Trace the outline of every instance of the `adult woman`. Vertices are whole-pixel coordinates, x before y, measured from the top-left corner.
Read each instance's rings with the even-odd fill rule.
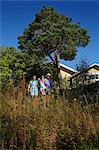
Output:
[[[29,82],[28,91],[28,93],[29,91],[32,97],[34,96],[38,96],[38,80],[36,80],[36,76],[34,75],[32,80]]]

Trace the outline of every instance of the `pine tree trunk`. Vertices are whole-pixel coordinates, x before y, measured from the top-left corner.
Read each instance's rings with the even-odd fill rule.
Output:
[[[57,73],[59,84],[59,88],[60,86],[61,75],[60,72],[60,51],[58,51],[57,60]]]
[[[60,86],[61,75],[60,72],[60,52],[59,50],[57,54],[57,51],[54,51],[54,58],[55,62],[54,62],[57,73],[57,77],[59,85],[60,88]]]

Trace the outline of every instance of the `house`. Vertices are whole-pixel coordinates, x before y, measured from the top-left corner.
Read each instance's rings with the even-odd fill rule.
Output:
[[[82,84],[86,85],[97,82],[98,80],[99,82],[99,64],[95,63],[93,64],[86,68],[87,69],[83,71],[79,71],[73,74],[70,78],[70,85],[74,88],[78,86],[78,85],[82,85]]]
[[[68,66],[61,63],[60,64],[60,71],[62,78],[68,77],[69,79],[75,72],[76,74],[77,70],[73,69],[70,67],[68,67]]]
[[[98,77],[99,77],[99,64],[95,63],[89,66],[88,68],[88,72],[90,75],[98,75]],[[99,78],[98,79],[99,79]]]
[[[70,66],[69,68],[68,66],[61,63],[60,64],[60,71],[62,79],[65,79],[65,82],[69,84],[67,85],[70,85],[70,77],[78,71],[74,69],[73,70]]]

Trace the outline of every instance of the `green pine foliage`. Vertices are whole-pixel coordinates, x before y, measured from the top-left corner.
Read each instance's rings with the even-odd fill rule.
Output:
[[[34,53],[39,56],[42,57],[48,55],[48,52],[51,52],[57,50],[61,51],[61,58],[65,59],[66,60],[70,60],[74,59],[77,53],[77,47],[86,47],[89,41],[89,37],[87,33],[87,30],[83,28],[81,28],[79,23],[74,24],[72,21],[72,19],[68,17],[61,14],[54,10],[54,8],[50,7],[43,7],[35,16],[35,18],[26,28],[21,36],[18,36],[19,49],[30,54]]]

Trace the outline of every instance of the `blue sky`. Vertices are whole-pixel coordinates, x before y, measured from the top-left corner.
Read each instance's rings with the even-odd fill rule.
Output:
[[[0,4],[1,11],[0,15],[1,20],[0,21],[1,21],[0,26],[1,24],[0,31],[0,45],[3,46],[13,46],[17,48],[18,44],[17,43],[17,36],[21,35],[24,30],[28,25],[31,21],[33,21],[35,14],[39,11],[42,6],[50,6],[54,7],[57,11],[73,19],[73,23],[80,22],[81,26],[82,27],[86,28],[90,37],[90,42],[86,48],[79,48],[78,51],[76,58],[72,61],[67,61],[61,60],[61,62],[75,68],[76,64],[80,61],[81,58],[83,58],[87,59],[89,63],[99,63],[99,1],[84,1],[86,0],[82,1],[78,0],[77,1],[73,0],[74,1],[68,1],[64,0],[56,1],[50,0],[52,1],[45,0],[47,1],[35,0],[37,1],[31,0],[10,0],[12,1],[6,0],[2,0],[0,1],[1,5]]]

